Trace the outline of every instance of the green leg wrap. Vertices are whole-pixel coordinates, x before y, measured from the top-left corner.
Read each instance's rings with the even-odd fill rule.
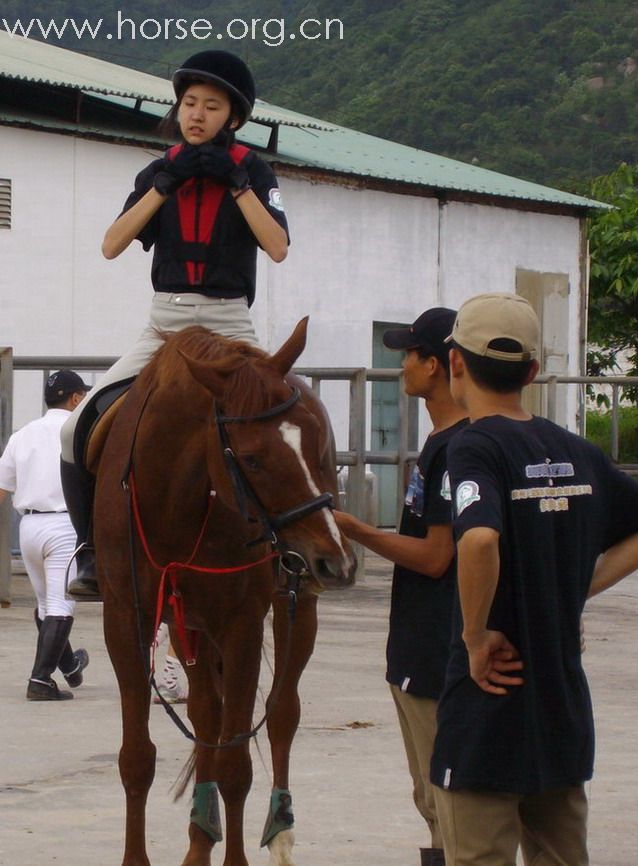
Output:
[[[283,830],[291,829],[294,824],[294,816],[292,810],[292,801],[290,791],[283,789],[273,789],[271,796],[269,811],[261,840],[261,847],[265,846],[273,839],[275,835]]]
[[[216,782],[195,783],[190,816],[190,821],[195,824],[215,842],[220,842],[223,837],[220,817],[218,787]]]

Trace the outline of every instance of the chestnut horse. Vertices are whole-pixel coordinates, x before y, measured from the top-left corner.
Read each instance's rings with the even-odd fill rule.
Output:
[[[212,846],[222,837],[217,792],[221,793],[225,809],[226,848],[223,866],[248,866],[243,843],[243,809],[252,779],[247,733],[251,730],[260,664],[264,618],[272,603],[276,669],[266,712],[273,767],[273,790],[262,844],[269,844],[271,866],[292,865],[292,818],[288,777],[290,748],[299,720],[298,680],[315,644],[317,590],[351,585],[356,565],[351,549],[335,524],[327,493],[336,495],[334,444],[325,411],[312,391],[288,373],[305,345],[307,320],[303,320],[273,357],[240,341],[230,341],[197,326],[166,336],[164,344],[136,380],[114,419],[98,466],[94,520],[98,578],[104,602],[104,636],[119,684],[124,734],[118,763],[126,797],[126,836],[123,866],[150,866],[145,845],[145,804],[154,773],[156,749],[149,737],[149,656],[157,607],[170,628],[176,650],[184,658],[176,604],[183,604],[183,626],[199,637],[196,663],[185,666],[189,683],[188,715],[195,732],[194,768],[195,784],[189,831],[190,844],[182,866],[210,866]],[[289,598],[278,590],[277,571],[267,557],[274,545],[301,579],[295,620],[288,620]],[[161,567],[173,563],[174,587],[160,583]]]

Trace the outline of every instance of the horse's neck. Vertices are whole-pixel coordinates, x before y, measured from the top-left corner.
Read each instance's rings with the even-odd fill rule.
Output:
[[[193,482],[193,476],[206,477],[206,436],[212,413],[211,400],[202,393],[202,389],[185,389],[172,387],[158,388],[150,397],[139,427],[136,452],[144,455],[145,460],[153,464],[156,476],[163,486],[172,487],[181,484],[186,487]],[[177,463],[180,467],[180,473],[171,471]]]

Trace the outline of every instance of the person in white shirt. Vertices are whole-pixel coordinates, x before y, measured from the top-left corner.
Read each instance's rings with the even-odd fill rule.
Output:
[[[48,377],[44,393],[47,410],[44,416],[28,424],[12,435],[0,460],[0,502],[12,494],[14,508],[23,516],[20,525],[20,546],[24,564],[37,600],[34,616],[38,632],[36,656],[26,695],[27,699],[37,701],[71,699],[73,693],[59,689],[51,674],[59,667],[68,685],[74,688],[82,684],[84,669],[90,660],[85,649],[73,651],[69,642],[75,603],[65,597],[65,571],[75,547],[75,532],[70,521],[62,491],[60,473],[60,429],[72,411],[90,389],[76,373],[70,370],[61,370]]]

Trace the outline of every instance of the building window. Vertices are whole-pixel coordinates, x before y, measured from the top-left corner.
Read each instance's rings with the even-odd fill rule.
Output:
[[[12,192],[10,179],[0,178],[0,229],[11,229],[11,198]]]

